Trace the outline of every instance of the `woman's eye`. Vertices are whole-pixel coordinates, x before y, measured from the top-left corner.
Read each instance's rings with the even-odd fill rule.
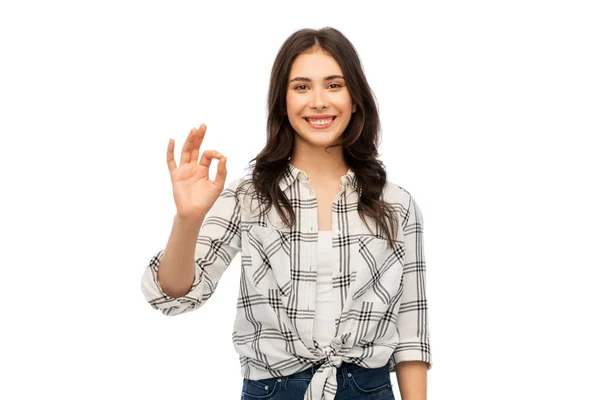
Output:
[[[342,87],[342,85],[335,83],[333,83],[329,85],[329,88],[337,89]],[[299,85],[294,88],[296,90],[307,90],[307,85]]]

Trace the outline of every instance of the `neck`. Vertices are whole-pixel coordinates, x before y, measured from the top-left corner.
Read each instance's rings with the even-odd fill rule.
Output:
[[[293,153],[290,159],[290,163],[307,174],[310,180],[315,181],[326,179],[338,179],[347,173],[349,167],[344,159],[341,147],[330,148],[327,153],[324,147],[316,148],[305,143],[300,143],[297,139]]]

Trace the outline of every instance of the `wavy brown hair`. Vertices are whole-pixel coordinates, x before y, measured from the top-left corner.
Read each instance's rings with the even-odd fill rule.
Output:
[[[328,147],[342,146],[344,160],[354,170],[359,196],[357,210],[362,221],[368,216],[372,218],[388,240],[392,248],[398,229],[398,219],[392,207],[381,199],[387,176],[385,167],[378,157],[377,147],[379,143],[380,121],[375,97],[367,81],[357,52],[351,42],[339,31],[330,27],[317,30],[311,29],[302,29],[291,34],[281,47],[275,59],[271,73],[268,100],[267,143],[260,153],[250,161],[251,177],[246,183],[252,183],[259,202],[265,206],[261,215],[267,214],[273,204],[283,223],[288,227],[295,225],[296,218],[292,205],[279,187],[279,183],[285,172],[294,148],[295,134],[286,114],[286,104],[287,84],[293,61],[301,54],[321,50],[333,57],[341,67],[352,101],[357,107],[342,135],[342,143]]]

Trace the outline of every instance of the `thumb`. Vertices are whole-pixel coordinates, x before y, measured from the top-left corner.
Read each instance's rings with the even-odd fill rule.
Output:
[[[227,158],[224,156],[219,159],[219,161],[217,167],[217,172],[215,177],[215,181],[218,185],[223,187],[224,186],[227,174],[226,164]]]

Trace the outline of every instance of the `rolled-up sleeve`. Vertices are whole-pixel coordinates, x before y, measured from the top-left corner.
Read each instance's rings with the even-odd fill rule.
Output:
[[[182,297],[174,298],[164,292],[157,278],[158,268],[163,255],[164,249],[156,253],[152,258],[143,273],[141,284],[142,293],[151,306],[166,315],[173,316],[197,309],[212,296],[222,275],[241,248],[241,213],[239,204],[235,196],[235,191],[242,179],[242,177],[229,184],[220,195],[206,217],[199,232],[195,250],[195,267],[194,280],[190,291]]]
[[[399,342],[392,355],[392,360],[394,364],[404,361],[422,361],[427,363],[429,371],[432,365],[429,334],[428,307],[426,293],[426,267],[423,238],[423,219],[421,211],[413,198],[409,195],[409,204],[406,218],[402,222],[403,235],[405,246],[405,252],[403,276],[403,288],[397,321],[397,328],[399,336]]]

